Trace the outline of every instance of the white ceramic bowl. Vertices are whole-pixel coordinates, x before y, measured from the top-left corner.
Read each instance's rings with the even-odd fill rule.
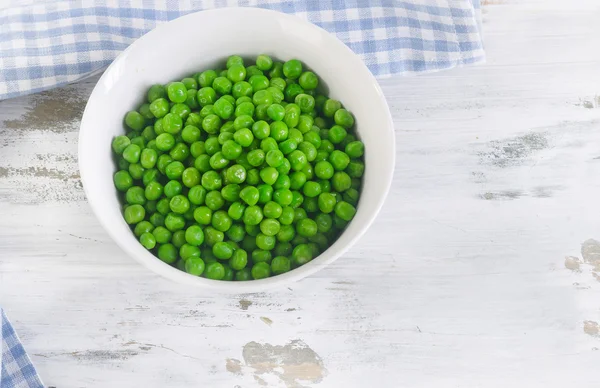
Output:
[[[395,143],[392,119],[385,98],[376,81],[365,65],[347,46],[325,31],[296,17],[272,11],[253,8],[227,8],[191,14],[162,25],[137,40],[108,67],[91,94],[82,119],[79,140],[79,165],[84,188],[90,205],[103,226],[123,250],[153,271],[176,282],[230,292],[254,292],[295,281],[315,272],[337,259],[368,229],[382,206],[391,184],[395,160]],[[215,281],[190,275],[164,263],[140,245],[123,218],[112,178],[116,168],[111,155],[111,141],[115,136],[124,134],[123,115],[143,103],[149,86],[156,83],[165,83],[223,63],[229,55],[236,54],[246,57],[255,57],[262,52],[280,60],[299,59],[319,75],[329,88],[329,97],[340,100],[355,117],[359,136],[365,145],[365,171],[363,188],[355,217],[337,241],[322,254],[305,265],[281,275],[261,280],[242,282]]]

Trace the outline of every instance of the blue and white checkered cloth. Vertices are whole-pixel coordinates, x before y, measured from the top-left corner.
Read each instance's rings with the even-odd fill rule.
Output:
[[[38,376],[34,367],[19,340],[9,321],[0,307],[0,331],[2,335],[2,339],[0,355],[0,388],[43,388],[44,386]]]
[[[197,0],[82,0],[76,1],[14,0],[3,1],[0,5],[0,100],[45,90],[82,79],[105,68],[124,49],[143,34],[160,24],[194,11],[231,6],[250,6],[266,8],[297,15],[333,33],[363,59],[374,75],[381,77],[397,74],[410,74],[434,71],[483,62],[485,58],[482,43],[479,0]],[[43,386],[9,322],[2,311],[2,340],[0,388],[37,388]]]
[[[297,15],[333,33],[360,56],[375,76],[381,77],[401,73],[407,74],[441,70],[484,61],[479,8],[479,0],[184,0],[94,0],[62,1],[18,0],[30,4],[0,9],[0,100],[41,91],[82,79],[104,68],[112,62],[116,56],[135,40],[158,25],[193,11],[231,6],[249,6],[266,8]]]

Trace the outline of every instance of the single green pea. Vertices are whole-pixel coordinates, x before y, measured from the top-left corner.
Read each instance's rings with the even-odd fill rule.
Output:
[[[219,116],[221,118],[226,120],[228,119],[233,115],[234,111],[234,107],[228,100],[221,97],[214,104],[212,109],[214,113],[215,114]]]
[[[334,175],[332,179],[332,185],[335,191],[340,192],[342,192],[350,188],[352,184],[352,180],[348,174],[342,171],[337,171]]]
[[[273,65],[273,60],[268,55],[262,54],[257,56],[256,61],[256,65],[259,69],[263,71],[267,71],[271,69]]]
[[[226,178],[228,182],[239,184],[243,183],[246,179],[246,170],[243,166],[239,164],[235,164],[230,167],[226,170]]]
[[[273,196],[273,200],[282,206],[286,206],[290,204],[292,202],[293,196],[292,192],[288,189],[281,189],[279,190],[275,190]]]
[[[290,188],[293,190],[298,190],[302,188],[305,183],[306,183],[307,179],[305,174],[299,171],[296,171],[290,175]]]
[[[359,191],[353,188],[350,188],[343,193],[343,200],[347,202],[356,207],[357,204],[359,199],[360,194]]]
[[[118,136],[113,139],[112,144],[112,148],[115,153],[121,155],[127,147],[131,144],[131,140],[126,136]]]
[[[255,249],[252,253],[252,259],[253,263],[269,263],[272,259],[272,255],[270,251],[268,250],[259,249]]]
[[[224,76],[220,76],[215,79],[212,86],[214,90],[218,93],[222,95],[226,95],[231,93],[232,88],[233,84],[232,83],[229,79]]]
[[[203,107],[202,108],[198,114],[198,116],[200,119],[200,128],[202,125],[202,120],[209,115],[214,114],[215,114],[214,109],[214,105],[210,104]]]
[[[241,115],[237,117],[236,117],[234,121],[234,128],[236,132],[236,134],[238,130],[251,128],[254,123],[254,122],[253,118],[249,115]],[[241,144],[246,147],[250,145],[249,143],[253,140],[253,136],[251,132],[249,131],[245,131],[241,133],[243,133],[246,135],[249,133],[251,137],[249,141],[244,142],[249,144],[247,145]]]
[[[289,104],[285,106],[285,114],[283,122],[289,127],[287,128],[295,128],[298,124],[300,119],[301,111],[299,106],[295,104]]]
[[[202,128],[208,133],[213,135],[218,133],[221,125],[221,118],[215,114],[210,114],[205,117],[204,118],[202,122]]]
[[[132,163],[137,163],[139,160],[141,153],[141,149],[138,145],[134,144],[130,144],[124,149],[123,153],[123,157],[127,162]]]
[[[263,120],[259,120],[254,123],[252,127],[252,130],[254,137],[261,140],[267,138],[270,134],[270,128],[269,124],[265,121]]]
[[[209,225],[211,224],[212,216],[212,210],[206,206],[200,206],[194,210],[194,214],[193,215],[196,222],[201,225]]]
[[[178,251],[176,247],[172,244],[168,243],[164,244],[161,244],[158,249],[158,255],[159,259],[160,259],[166,263],[170,264],[174,263],[177,259]]]
[[[285,108],[282,106],[278,104],[271,104],[267,109],[267,114],[272,120],[277,121],[281,121],[284,119],[285,115]]]
[[[247,171],[247,174],[246,183],[250,185],[258,185],[260,182],[260,177],[259,170],[257,169],[251,169]]]
[[[320,136],[318,132],[310,131],[305,134],[304,133],[304,138],[303,140],[314,145],[318,151],[321,145],[321,140]]]
[[[259,173],[261,178],[265,183],[269,185],[273,185],[276,181],[279,175],[278,171],[273,167],[266,167],[262,169],[261,169]]]
[[[247,73],[246,78],[248,79],[253,76],[256,75],[264,75],[263,71],[259,69],[256,65],[252,65],[247,67]]]
[[[255,93],[259,91],[267,89],[269,86],[269,82],[268,78],[263,75],[257,75],[252,75],[249,79],[248,81],[252,87],[252,89]]]
[[[275,121],[270,124],[270,135],[275,141],[280,142],[286,140],[288,136],[288,131],[289,133],[288,127],[284,122],[280,121]]]
[[[308,162],[312,162],[316,159],[317,153],[318,152],[316,148],[313,144],[304,141],[299,144],[298,145],[298,149],[303,152],[306,156]]]
[[[174,160],[179,161],[184,161],[188,158],[190,154],[189,147],[184,143],[179,143],[175,144],[175,145],[169,152],[170,155]]]
[[[298,244],[294,249],[292,253],[292,260],[296,266],[300,266],[312,260],[313,256],[312,249],[306,244]]]
[[[332,99],[329,99],[325,101],[325,102],[322,109],[323,115],[328,118],[333,118],[336,111],[340,109],[341,109],[342,106],[340,102],[336,100]]]
[[[246,68],[242,65],[244,64],[235,64],[230,67],[228,67],[227,73],[227,77],[230,81],[234,83],[239,82],[244,80],[246,76]]]
[[[221,150],[221,145],[219,142],[218,137],[212,136],[211,136],[205,140],[205,148],[206,154],[211,156]]]
[[[282,225],[291,225],[293,222],[295,217],[295,213],[293,208],[288,206],[282,208],[282,212],[281,215],[278,219]]]
[[[246,230],[247,235],[254,238],[252,239],[254,248],[249,248],[250,244],[246,241],[243,242],[244,248],[245,249],[250,251],[254,249],[256,249],[255,238],[260,232],[260,228],[259,225],[244,224],[245,232]]]
[[[193,167],[189,167],[183,171],[182,176],[182,182],[186,187],[191,188],[199,184],[201,180],[201,175],[199,171],[195,168]]]
[[[189,106],[183,103],[177,103],[172,106],[172,108],[171,106],[170,113],[179,117],[182,119],[182,124],[187,118],[191,112],[191,110]],[[163,117],[163,121],[164,123],[164,119]]]
[[[245,281],[252,280],[251,268],[243,268],[235,273],[235,280],[238,281]]]
[[[247,156],[248,163],[252,166],[257,167],[261,165],[264,161],[266,156],[264,151],[260,149],[256,149],[249,152]]]
[[[240,202],[234,202],[229,206],[228,211],[228,215],[234,220],[240,220],[242,217],[244,213],[246,207]]]
[[[147,184],[144,192],[145,198],[152,201],[157,200],[162,196],[163,192],[163,187],[159,182],[153,181]]]
[[[316,163],[314,171],[316,176],[321,179],[331,179],[333,176],[335,171],[333,166],[330,162],[326,161],[321,161],[317,163]]]
[[[184,228],[185,226],[185,219],[181,214],[169,213],[165,218],[165,225],[171,232],[175,232]]]
[[[340,144],[345,139],[347,135],[347,130],[343,127],[338,125],[334,125],[329,131],[329,140],[334,144]]]
[[[273,97],[270,91],[266,90],[259,90],[254,92],[253,98],[253,102],[255,106],[264,105],[269,106],[274,103],[273,102]],[[266,81],[267,83],[267,88],[268,86],[268,81]]]
[[[207,154],[202,154],[204,155],[200,155],[195,159],[194,163],[194,167],[199,171],[202,173],[205,173],[211,170],[210,163],[210,156]]]
[[[284,77],[283,70],[283,64],[282,62],[274,61],[272,66],[268,74],[269,78],[282,78]]]
[[[240,185],[236,184],[228,184],[222,188],[221,193],[222,196],[226,201],[233,202],[237,201],[239,199],[239,195],[241,191],[241,189]]]
[[[217,262],[212,262],[206,266],[204,274],[208,279],[217,280],[221,280],[224,278],[225,274],[225,268],[221,263]]]
[[[225,158],[229,160],[234,160],[238,158],[242,153],[243,150],[241,145],[240,145],[233,140],[228,140],[223,144],[222,149],[222,153]]]
[[[276,239],[280,242],[285,243],[290,241],[295,237],[296,233],[296,232],[295,228],[291,225],[284,225],[282,226],[281,226],[279,231],[276,236]]]
[[[265,217],[272,219],[276,219],[280,217],[282,215],[283,209],[281,205],[273,201],[269,201],[264,205],[263,209],[263,213]]]
[[[241,270],[245,268],[248,262],[248,255],[246,251],[242,249],[238,249],[233,252],[233,253],[230,259],[229,263],[231,267],[235,270]]]
[[[294,99],[295,104],[299,106],[302,113],[308,113],[313,110],[315,106],[315,102],[314,97],[304,93],[303,93],[296,95]]]
[[[293,192],[292,190],[292,201],[289,206],[295,209],[302,205],[302,204],[304,200],[304,196],[298,191],[294,190]]]
[[[140,149],[144,149],[146,147],[144,138],[141,136],[137,136],[136,134],[136,136],[131,138],[131,143],[140,147]]]
[[[340,171],[344,170],[348,165],[350,161],[350,159],[348,155],[342,151],[336,150],[335,150],[330,154],[329,159],[329,161],[335,170]]]
[[[243,97],[248,97],[248,99],[243,101],[252,101],[251,97],[253,93],[252,87],[250,83],[242,80],[235,83],[232,88],[232,96],[238,100]],[[241,102],[236,101],[236,103],[238,106]]]
[[[339,217],[345,221],[349,222],[353,218],[356,213],[356,208],[352,205],[349,203],[345,201],[339,201],[335,206],[335,214]]]
[[[254,139],[254,137],[252,133],[248,128],[247,126],[235,131],[234,135],[234,139],[237,143],[243,147],[249,147]],[[245,116],[240,116],[240,117],[236,118],[236,121],[237,120]],[[251,128],[252,124],[250,124]]]
[[[126,207],[124,211],[124,217],[125,221],[129,224],[135,224],[143,220],[145,216],[145,209],[141,205],[137,204],[133,204]]]
[[[272,186],[268,184],[262,184],[257,187],[257,188],[259,192],[259,198],[258,203],[262,204],[266,204],[267,202],[271,201],[273,192],[274,191]]]
[[[303,134],[305,134],[312,130],[314,123],[314,118],[307,114],[302,114],[299,116],[299,120],[297,125],[297,129]]]
[[[259,120],[269,120],[269,118],[267,112],[269,105],[267,104],[262,104],[255,107],[255,117]]]
[[[158,226],[153,230],[152,234],[153,234],[155,238],[157,243],[163,244],[167,243],[171,240],[172,234],[169,230],[162,226]]]
[[[274,275],[277,275],[290,271],[291,267],[290,261],[287,257],[283,256],[278,256],[274,258],[273,259],[271,263],[271,270]]]
[[[226,68],[228,69],[236,65],[244,65],[244,62],[242,57],[238,55],[233,55],[229,56],[226,62]]]
[[[146,198],[144,194],[144,190],[142,187],[136,186],[131,186],[126,192],[125,199],[128,204],[137,204],[144,205],[146,202]]]
[[[318,206],[320,211],[327,214],[333,212],[336,204],[336,197],[334,194],[330,193],[321,193],[318,198]]]
[[[271,78],[270,81],[269,85],[270,87],[274,87],[278,89],[282,92],[283,92],[287,84],[283,78],[273,77],[275,78]]]
[[[293,246],[288,242],[282,242],[278,241],[273,251],[273,255],[278,256],[290,256],[293,250]]]
[[[321,193],[321,186],[316,182],[312,181],[308,181],[304,184],[303,189],[303,194],[308,197],[313,198],[319,196]]]
[[[197,89],[198,87],[197,79],[191,77],[187,77],[181,80],[186,89]]]
[[[151,233],[154,228],[154,225],[148,221],[141,221],[135,226],[134,231],[135,236],[139,238],[142,234],[147,233]]]
[[[270,218],[266,218],[261,221],[260,225],[260,229],[263,234],[267,236],[275,236],[279,231],[281,226],[279,222],[277,220]]]
[[[297,79],[301,76],[302,72],[302,64],[299,60],[295,59],[293,59],[288,61],[283,64],[283,73],[287,78],[292,79]]]
[[[333,225],[333,218],[328,214],[320,213],[315,217],[315,221],[317,225],[317,230],[321,233],[325,233],[330,231]]]
[[[156,209],[159,214],[164,215],[168,214],[170,211],[170,204],[169,206],[170,199],[168,198],[163,198],[157,202],[157,204]]]
[[[242,102],[237,105],[235,109],[235,118],[242,116],[249,116],[242,119],[238,120],[238,128],[244,127],[251,128],[246,126],[250,121],[247,117],[251,118],[254,114],[255,108],[254,104],[251,102]],[[252,121],[253,125],[255,123]]]
[[[288,159],[286,158],[284,158],[282,163],[281,165],[277,167],[278,172],[285,175],[289,174],[289,173],[291,169],[291,165]]]
[[[276,190],[281,189],[289,189],[291,186],[291,180],[289,176],[280,174],[279,175],[273,186]]]
[[[144,232],[139,238],[139,240],[142,246],[149,250],[153,249],[156,245],[157,242],[153,234],[149,232]]]
[[[283,154],[288,155],[296,149],[297,149],[298,144],[296,140],[292,139],[287,139],[279,144],[279,148]]]
[[[299,171],[301,170],[307,165],[308,161],[305,154],[301,151],[299,150],[295,150],[288,155],[288,159],[291,165],[291,168],[295,171]]]
[[[142,179],[144,171],[144,168],[138,163],[133,163],[129,165],[128,170],[128,171],[134,180],[138,179],[136,180]]]
[[[199,257],[192,256],[183,260],[185,260],[185,271],[191,275],[197,276],[201,276],[204,272],[206,268],[205,262]]]
[[[128,171],[119,171],[114,174],[113,179],[114,184],[117,189],[118,190],[123,192],[126,191],[133,186],[133,179]]]
[[[242,241],[246,234],[244,227],[240,224],[233,224],[226,233],[226,235],[230,240],[234,242],[238,242],[238,243]],[[231,206],[230,209],[231,211]]]
[[[200,128],[203,117],[201,117],[199,113],[195,112],[192,112],[188,117],[185,123],[186,127],[188,125],[194,126]],[[194,108],[192,109],[196,109],[198,108]]]
[[[285,96],[283,92],[283,91],[276,87],[269,86],[266,90],[270,93],[273,99],[273,104],[280,104],[283,108],[285,104],[284,100]]]
[[[308,213],[314,213],[318,211],[319,210],[318,205],[318,199],[315,195],[314,197],[306,196],[302,206],[307,212]],[[319,185],[319,189],[320,191],[320,187]]]
[[[308,71],[304,72],[303,72],[299,78],[298,82],[299,82],[300,86],[306,90],[312,90],[317,88],[319,82],[318,78],[315,73]]]
[[[174,161],[167,165],[165,169],[165,174],[169,179],[173,180],[181,178],[182,175],[184,170],[185,170],[185,166],[179,161]]]
[[[350,161],[346,169],[345,170],[351,178],[360,178],[362,177],[364,173],[365,167],[364,163],[357,161]]]
[[[258,203],[259,196],[259,192],[257,188],[253,186],[248,186],[244,188],[243,188],[240,193],[240,197],[244,202],[252,207]]]
[[[181,193],[183,189],[181,183],[175,180],[171,180],[164,186],[163,191],[166,197],[170,199],[177,195],[181,194]]]
[[[216,71],[212,70],[202,71],[198,76],[198,80],[197,78],[200,87],[211,87],[214,81],[217,77],[217,75]]]
[[[183,195],[177,195],[173,197],[172,197],[170,201],[170,209],[175,213],[179,214],[183,214],[188,211],[190,207],[190,203],[187,197]]]
[[[212,249],[213,253],[218,259],[225,260],[230,259],[232,256],[234,251],[232,246],[226,242],[218,242],[213,245]]]
[[[150,103],[149,109],[152,114],[157,118],[161,118],[165,116],[165,115],[169,113],[170,107],[169,102],[164,98],[159,98]]]
[[[159,135],[158,135],[156,139],[156,147],[161,151],[168,151],[174,147],[175,145],[175,141],[174,136],[168,133],[164,133]]]
[[[157,99],[166,97],[167,94],[165,89],[163,85],[159,84],[153,84],[148,90],[147,95],[147,99],[149,103],[151,103]]]
[[[135,131],[140,131],[144,128],[145,124],[145,119],[139,112],[135,111],[130,111],[126,114],[125,119],[125,123],[127,126]]]
[[[193,225],[189,227],[188,227],[185,232],[185,240],[189,245],[194,246],[200,246],[204,241],[204,233],[201,227],[197,225]]]
[[[318,150],[322,150],[328,153],[334,152],[332,151],[335,150],[335,147],[331,141],[327,139],[323,139],[321,145]]]
[[[179,254],[183,260],[188,260],[194,258],[200,258],[201,256],[201,249],[196,246],[187,243],[185,244],[184,244],[180,247]]]
[[[250,205],[245,209],[243,217],[243,222],[247,225],[256,225],[260,224],[260,223],[264,217],[261,208],[255,205]]]
[[[158,181],[160,177],[160,174],[157,169],[153,168],[152,169],[148,169],[144,171],[142,179],[143,183],[143,184],[147,186],[150,182]]]
[[[205,205],[214,211],[215,211],[221,208],[225,205],[225,201],[220,192],[220,191],[215,190],[207,193],[205,200]]]
[[[337,110],[334,115],[334,120],[336,124],[345,128],[351,128],[354,124],[354,118],[350,112],[345,109],[342,108]]]
[[[184,103],[187,98],[187,89],[182,82],[170,82],[167,87],[167,93],[169,100],[175,103]]]
[[[197,100],[199,104],[201,107],[205,107],[209,105],[213,105],[217,100],[217,93],[213,87],[207,86],[208,87],[203,87],[197,91]]]
[[[158,153],[152,149],[148,148],[144,148],[140,156],[140,164],[145,168],[153,168],[156,163],[158,159]]]
[[[212,171],[208,171],[202,175],[201,182],[202,186],[203,186],[208,190],[217,190],[221,189],[222,185],[222,179],[220,175],[215,171],[210,170]]]
[[[269,264],[265,262],[259,262],[255,264],[254,264],[251,270],[252,278],[256,280],[263,279],[269,277],[271,273],[271,269]]]

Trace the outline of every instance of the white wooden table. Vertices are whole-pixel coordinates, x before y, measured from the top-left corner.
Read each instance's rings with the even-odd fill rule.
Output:
[[[222,296],[180,286],[156,276],[129,258],[109,239],[86,203],[77,168],[77,140],[80,115],[96,79],[43,94],[0,102],[0,299],[46,384],[55,388],[102,387],[450,387],[598,387],[600,374],[600,242],[600,208],[600,3],[596,0],[516,1],[484,0],[484,25],[488,64],[418,77],[385,79],[381,83],[395,119],[398,151],[395,180],[384,209],[369,232],[347,254],[328,269],[289,287],[261,294]]]

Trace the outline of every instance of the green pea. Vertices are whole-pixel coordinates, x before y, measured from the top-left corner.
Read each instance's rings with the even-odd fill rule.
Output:
[[[299,106],[302,113],[308,113],[310,112],[314,109],[315,105],[315,101],[313,97],[307,94],[302,93],[297,95],[296,95],[294,99],[295,104]]]
[[[348,110],[342,108],[337,110],[334,115],[334,120],[336,124],[345,128],[351,128],[354,124],[354,119],[351,113],[347,111]]]
[[[293,196],[292,192],[288,189],[282,189],[278,190],[275,190],[275,191],[273,195],[273,200],[282,206],[286,206],[288,205],[292,202]]]
[[[270,87],[274,87],[278,89],[282,92],[283,92],[287,84],[286,83],[284,79],[276,77],[270,79],[270,84],[269,82]]]
[[[267,109],[267,114],[272,120],[277,121],[281,121],[284,119],[285,115],[285,108],[282,106],[278,104],[271,104]]]
[[[353,218],[356,213],[356,208],[352,205],[349,203],[345,201],[339,201],[335,206],[335,214],[339,217],[345,221],[349,221]]]
[[[318,198],[318,206],[320,211],[324,213],[330,213],[334,211],[334,208],[336,204],[336,197],[334,194],[328,193],[321,193]]]
[[[224,241],[224,233],[215,229],[214,228],[209,226],[204,229],[205,237],[205,242],[211,247],[215,245],[216,243]]]
[[[213,262],[207,265],[204,273],[206,277],[206,278],[214,280],[221,280],[224,278],[225,274],[225,268],[221,263],[217,262]]]
[[[251,101],[251,97],[253,93],[253,91],[252,87],[250,83],[242,80],[235,83],[232,88],[232,94],[234,98],[239,99],[243,97],[248,97],[250,98],[246,101]],[[236,101],[236,105],[240,103]]]
[[[250,185],[258,185],[260,182],[260,175],[258,169],[252,169],[247,171],[247,174],[246,183]]]
[[[127,126],[135,131],[141,131],[144,127],[145,123],[145,119],[139,112],[135,111],[130,111],[126,114],[125,119],[125,123]]]
[[[285,175],[289,173],[291,169],[291,165],[288,159],[286,158],[284,158],[282,163],[281,165],[277,167],[278,172]]]
[[[359,178],[363,176],[365,167],[364,163],[355,161],[350,161],[345,171],[346,171],[351,178]]]
[[[231,241],[236,242],[241,242],[245,236],[246,234],[245,230],[243,226],[239,224],[233,224],[226,233],[227,236]],[[231,211],[231,206],[230,209]]]
[[[243,166],[239,164],[235,164],[230,167],[226,170],[226,178],[228,182],[233,183],[239,184],[243,183],[246,179],[246,170]]]
[[[198,76],[198,82],[201,88],[202,87],[211,87],[214,81],[217,77],[217,75],[216,71],[212,70],[202,71]]]
[[[200,155],[196,158],[194,162],[194,166],[199,172],[204,173],[209,172],[207,171],[211,170],[210,163],[210,156],[207,154],[203,154],[205,155]]]
[[[156,139],[156,144],[157,148],[161,151],[167,151],[174,147],[175,143],[175,139],[174,139],[173,135],[172,135],[168,133],[165,133],[158,135]]]
[[[118,136],[113,139],[112,144],[112,148],[115,153],[121,155],[127,147],[131,144],[131,140],[126,136]]]
[[[114,174],[113,179],[114,184],[117,189],[118,190],[124,192],[122,191],[127,191],[129,188],[133,186],[133,179],[129,173],[130,172],[124,171],[119,171]]]
[[[249,152],[247,156],[248,163],[252,166],[257,167],[261,165],[264,161],[266,156],[264,151],[260,149],[256,149]]]
[[[193,112],[188,116],[188,117],[185,123],[185,125],[189,125],[194,126],[200,128],[203,117],[201,117],[199,113]]]
[[[266,89],[266,91],[267,91],[271,94],[273,101],[274,104],[278,104],[282,106],[282,108],[285,103],[284,100],[285,96],[283,92],[283,91],[276,87],[271,87],[271,86]]]
[[[263,234],[267,236],[274,236],[279,232],[280,228],[280,224],[277,220],[270,218],[266,218],[268,219],[263,219],[260,224],[260,229]]]
[[[134,229],[134,232],[135,236],[139,238],[142,234],[147,233],[151,233],[154,228],[154,226],[148,221],[142,221],[138,223]]]
[[[241,128],[234,133],[234,139],[237,143],[243,147],[249,147],[252,142],[254,139],[254,137],[252,133],[248,128],[249,127],[243,127],[245,128]],[[237,120],[241,118],[240,117],[244,117],[242,116],[241,116],[235,119]],[[253,124],[249,124],[250,126]]]
[[[127,162],[132,163],[137,163],[139,160],[141,153],[141,149],[138,145],[134,144],[130,144],[124,149],[123,153],[123,157]]]
[[[226,242],[218,242],[213,245],[212,250],[213,254],[219,259],[224,260],[230,259],[232,256],[234,251],[232,246]]]
[[[143,184],[147,186],[150,182],[158,181],[160,174],[157,169],[152,168],[144,171],[142,179],[143,183]]]
[[[228,67],[227,74],[227,78],[232,82],[239,82],[244,80],[246,76],[246,69],[243,65],[238,63],[239,64],[235,64],[230,67]]]
[[[244,213],[246,207],[240,202],[233,202],[229,207],[227,212],[230,218],[234,220],[238,220],[241,219]]]
[[[185,259],[185,272],[195,276],[200,276],[204,273],[206,266],[204,261],[199,257],[190,257],[187,259]]]
[[[167,243],[165,244],[161,244],[158,249],[158,255],[159,259],[160,259],[166,263],[170,264],[174,263],[177,259],[178,250],[177,249],[173,244]]]
[[[235,270],[241,270],[245,268],[248,262],[248,255],[246,251],[242,249],[238,249],[233,252],[233,253],[230,259],[229,263],[231,267]]]
[[[285,100],[290,103],[295,101],[296,96],[300,94],[306,94],[304,89],[298,84],[294,83],[287,85],[284,91]]]
[[[321,144],[321,140],[320,136],[318,132],[310,131],[305,134],[304,135],[304,141],[305,141],[314,145],[317,149],[317,150],[320,148]]]
[[[255,75],[252,75],[249,79],[248,83],[249,82],[252,87],[252,89],[255,93],[259,91],[267,89],[269,86],[269,82],[268,78],[263,75],[257,75],[259,74]]]
[[[350,188],[352,183],[350,176],[346,173],[342,171],[337,171],[334,175],[332,179],[332,185],[335,191],[340,192],[342,192]]]
[[[339,125],[334,125],[329,131],[329,140],[334,144],[339,144],[346,138],[347,134],[347,132],[345,128]]]
[[[349,156],[342,151],[336,150],[334,150],[330,155],[329,157],[329,161],[335,170],[340,171],[345,169],[348,165],[350,161],[350,160]]]
[[[163,190],[166,197],[170,199],[177,195],[181,194],[183,188],[182,187],[181,183],[175,180],[171,180],[165,185]]]
[[[264,182],[269,185],[273,185],[276,181],[279,175],[278,171],[273,167],[266,167],[259,171],[260,176],[263,181]]]
[[[218,140],[218,137],[212,136],[205,140],[205,146],[206,154],[210,155],[211,156],[221,150],[221,146]]]
[[[321,186],[316,182],[312,181],[308,181],[304,184],[303,189],[303,194],[306,196],[311,198],[319,196],[321,193]]]
[[[255,105],[251,102],[241,102],[236,106],[235,111],[235,118],[242,116],[249,116],[243,118],[244,122],[240,122],[238,119],[238,129],[244,127],[251,128],[246,126],[248,122],[249,123],[255,124],[250,120],[254,114],[255,110]],[[245,125],[239,125],[243,123]]]
[[[172,234],[169,230],[162,226],[158,226],[153,230],[152,234],[153,234],[155,238],[157,243],[163,244],[167,243],[171,240]]]
[[[146,203],[146,199],[144,193],[144,189],[138,186],[134,186],[129,188],[126,192],[126,194],[125,198],[127,203],[130,204],[138,204],[143,205]]]
[[[156,245],[156,240],[153,234],[149,232],[144,232],[139,238],[141,245],[145,247],[145,248],[149,250],[153,249]]]
[[[273,65],[273,61],[269,56],[262,54],[258,56],[257,55],[256,64],[256,65],[259,69],[263,71],[267,71],[271,69]]]
[[[333,177],[334,173],[334,168],[332,164],[330,162],[326,161],[321,161],[317,163],[316,163],[314,171],[316,176],[321,179],[330,179]]]
[[[190,154],[189,147],[184,143],[177,143],[170,151],[169,153],[171,157],[175,160],[180,161],[184,161],[188,158]]]
[[[296,79],[300,77],[302,73],[302,64],[299,60],[295,59],[293,59],[284,63],[283,68],[283,73],[287,78],[292,79]]]
[[[293,223],[295,215],[294,209],[291,207],[287,206],[282,208],[282,212],[280,217],[278,218],[279,222],[283,225],[290,225]]]
[[[319,83],[318,78],[315,73],[308,71],[304,72],[303,72],[299,78],[299,82],[300,86],[306,90],[312,90],[317,88],[318,84]]]
[[[171,107],[170,112],[172,114],[181,118],[183,124],[183,120],[186,120],[187,118],[191,112],[191,110],[189,106],[185,104],[181,103],[176,103]],[[163,119],[163,124],[164,122],[164,117]]]
[[[273,259],[271,263],[271,270],[273,274],[277,275],[290,271],[291,267],[290,261],[287,257],[283,256],[278,256],[274,258]]]
[[[264,216],[260,207],[254,205],[250,205],[245,209],[243,217],[243,222],[247,225],[259,225],[262,220]]]
[[[146,199],[151,200],[157,200],[162,196],[163,192],[163,187],[159,182],[153,181],[146,186],[144,193]]]
[[[182,175],[184,170],[185,170],[185,166],[179,161],[174,161],[165,167],[165,174],[168,178],[172,180],[181,178]]]
[[[236,184],[228,184],[222,188],[221,193],[222,196],[226,201],[233,202],[237,201],[239,199],[239,195],[241,191],[241,189],[240,185]]]
[[[252,277],[252,278],[256,280],[263,279],[269,277],[271,273],[271,269],[269,264],[265,262],[259,262],[255,264],[254,264],[251,271]]]
[[[214,190],[216,191],[211,191],[207,193],[205,200],[205,205],[214,211],[219,209],[223,207],[225,205],[225,201],[220,192],[221,191]]]
[[[212,210],[206,206],[200,206],[194,210],[194,215],[193,213],[194,220],[199,223],[197,224],[204,225],[209,225],[211,224],[212,216]]]
[[[131,165],[130,163],[128,170],[133,179],[142,179],[144,171],[144,168],[138,163],[132,163]]]
[[[262,184],[257,187],[257,188],[259,192],[259,196],[258,203],[262,204],[266,204],[267,202],[271,201],[273,192],[274,191],[272,186],[268,184]]]
[[[143,220],[145,216],[145,209],[139,204],[132,204],[134,205],[127,206],[124,211],[124,217],[125,221],[129,224],[135,224]]]
[[[228,100],[221,97],[214,103],[213,108],[213,112],[221,118],[226,120],[228,119],[233,115],[234,111],[234,107]]]
[[[270,134],[270,127],[269,125],[266,121],[260,120],[254,123],[252,127],[252,130],[254,137],[261,140],[267,138]]]
[[[312,260],[313,256],[312,249],[306,244],[298,244],[294,249],[292,253],[292,259],[295,265],[300,266],[307,263]]]
[[[288,159],[291,165],[291,168],[296,171],[300,171],[301,170],[307,165],[308,161],[305,154],[301,151],[299,150],[295,150],[288,155]]]
[[[292,201],[289,206],[295,209],[302,205],[302,204],[304,200],[304,196],[298,191],[292,191]]]
[[[252,253],[252,259],[253,263],[269,263],[272,259],[272,255],[270,251],[269,250],[259,249],[255,249]]]
[[[173,102],[178,103],[182,103],[186,101],[187,95],[187,89],[182,82],[171,82],[167,87],[167,94],[169,99]]]
[[[326,233],[330,231],[333,225],[333,220],[331,216],[328,214],[320,213],[315,217],[315,221],[317,225],[317,228],[318,232],[322,233]],[[320,208],[320,203],[319,206]]]

